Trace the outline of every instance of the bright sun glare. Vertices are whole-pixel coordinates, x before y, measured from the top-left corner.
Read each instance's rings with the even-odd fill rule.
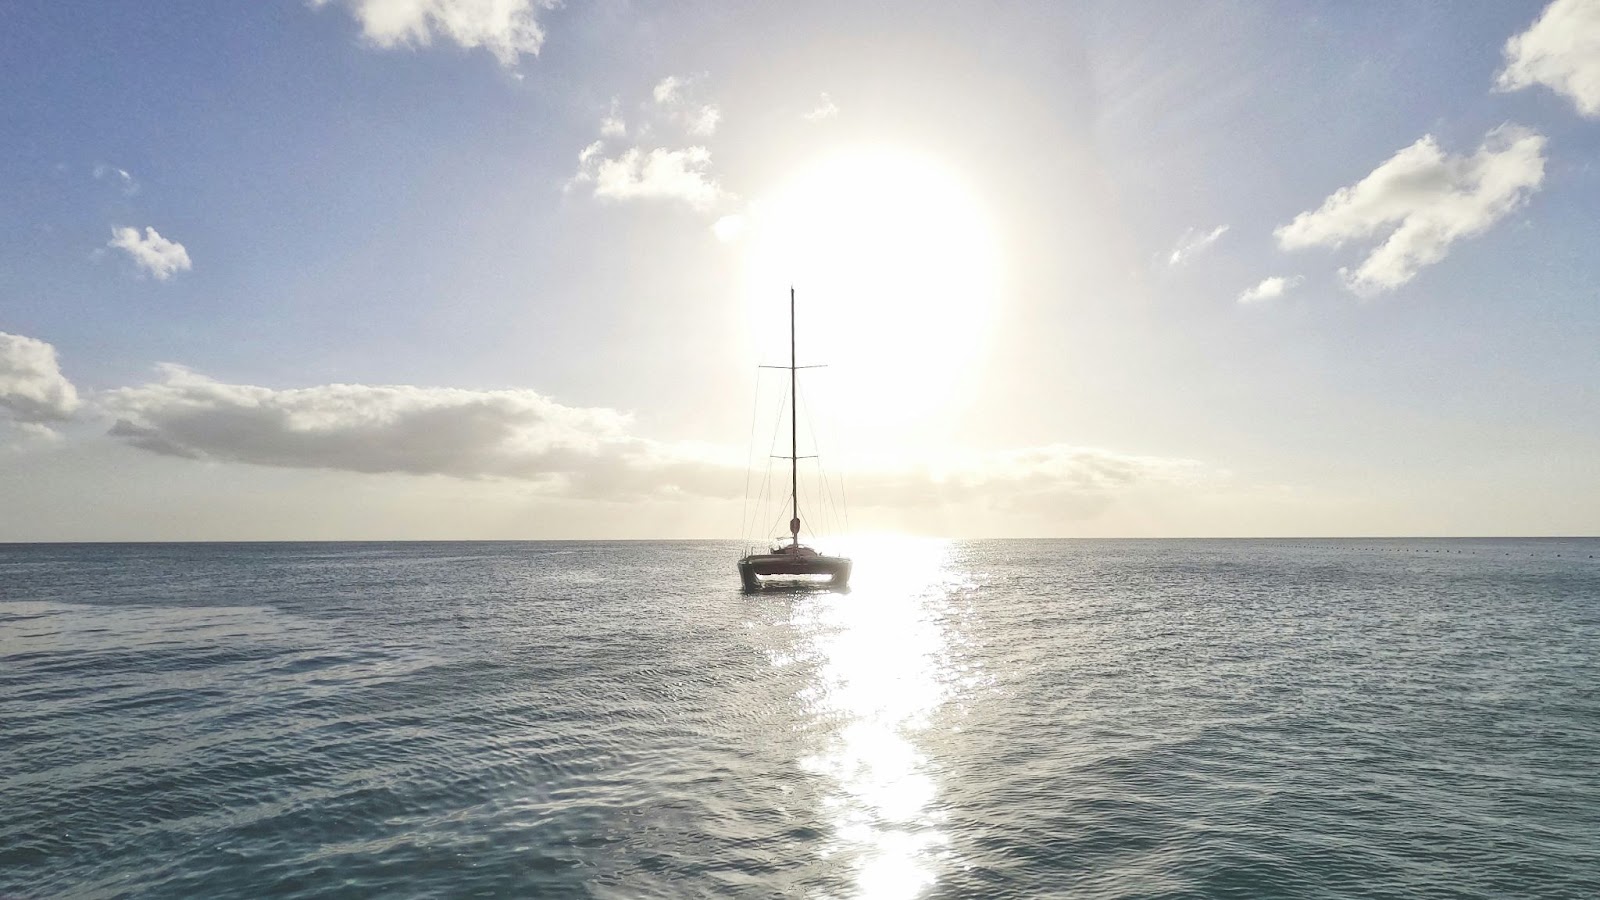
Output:
[[[929,156],[888,148],[864,148],[837,153],[803,170],[752,206],[747,247],[747,294],[755,340],[769,363],[787,362],[787,288],[797,288],[801,363],[827,362],[838,403],[831,416],[849,427],[902,427],[935,417],[958,402],[983,354],[999,288],[999,264],[995,237],[981,204],[961,178]]]

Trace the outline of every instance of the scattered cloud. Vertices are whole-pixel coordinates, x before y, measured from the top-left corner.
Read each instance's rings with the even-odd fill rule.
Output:
[[[714,134],[721,118],[719,107],[712,105],[703,105],[697,110],[687,114],[686,125],[688,132],[693,135],[704,137]]]
[[[1170,254],[1168,262],[1171,267],[1183,264],[1212,245],[1229,230],[1229,226],[1224,223],[1207,232],[1198,232],[1192,228],[1186,230]]]
[[[166,280],[179,271],[189,271],[192,267],[190,257],[182,244],[163,237],[152,227],[146,227],[144,237],[140,236],[138,229],[131,227],[113,228],[113,238],[106,246],[125,251],[138,267],[159,280]]]
[[[11,419],[26,426],[41,426],[47,423],[64,421],[70,418],[80,403],[75,386],[61,374],[54,345],[34,338],[0,332],[0,408],[6,411]]]
[[[1274,231],[1281,248],[1288,250],[1317,246],[1338,247],[1351,240],[1369,238],[1388,230],[1389,236],[1353,271],[1340,269],[1346,285],[1358,294],[1371,295],[1406,284],[1424,267],[1444,259],[1455,240],[1479,234],[1522,205],[1543,181],[1546,138],[1528,129],[1508,124],[1490,131],[1479,149],[1471,156],[1448,156],[1430,134],[1400,151],[1356,184],[1336,191],[1318,209],[1299,213],[1292,222]]]
[[[1276,299],[1282,296],[1290,289],[1299,285],[1303,279],[1299,276],[1288,277],[1278,276],[1272,276],[1264,279],[1257,285],[1241,293],[1237,299],[1239,303],[1247,304]]]
[[[97,180],[109,180],[117,184],[125,196],[131,196],[137,193],[140,186],[134,177],[125,169],[105,164],[96,164],[92,170],[92,175]]]
[[[660,80],[652,89],[656,118],[672,123],[692,136],[704,137],[714,134],[721,120],[720,108],[715,104],[694,102],[689,99],[694,86],[701,78],[686,78],[669,75]]]
[[[607,200],[624,201],[642,199],[680,201],[701,212],[713,207],[726,195],[709,171],[710,153],[704,146],[695,146],[674,150],[655,148],[647,152],[637,148],[631,148],[612,158],[603,157],[594,144],[580,154],[581,169],[574,182],[594,184],[594,196]]]
[[[675,130],[685,146],[648,146],[638,141],[630,143],[617,140],[627,136],[627,129],[618,112],[618,101],[613,100],[610,113],[602,122],[599,137],[578,153],[579,169],[566,185],[569,190],[579,185],[592,186],[593,196],[606,201],[668,200],[681,202],[700,212],[708,212],[723,200],[732,196],[721,187],[711,167],[711,153],[703,141],[714,134],[720,122],[721,112],[715,103],[690,103],[687,96],[694,81],[669,75],[656,83],[651,93],[653,103],[641,106],[644,121],[633,131],[638,138]]]
[[[1582,116],[1593,118],[1600,117],[1600,0],[1554,0],[1528,30],[1509,39],[1504,49],[1505,66],[1497,75],[1495,89],[1501,91],[1511,91],[1542,84],[1570,99]]]
[[[677,76],[669,75],[660,80],[653,89],[652,94],[655,101],[658,105],[668,105],[677,101],[685,81]]]
[[[490,51],[503,66],[514,66],[522,54],[537,55],[545,37],[544,30],[537,20],[539,13],[555,5],[554,0],[311,0],[312,6],[321,7],[334,3],[346,8],[360,24],[366,38],[378,47],[428,46],[437,35],[470,50],[481,47]]]
[[[811,122],[819,122],[837,116],[839,109],[827,92],[820,94],[818,105],[802,116],[805,120]]]
[[[612,98],[610,110],[602,120],[600,130],[601,137],[606,138],[624,137],[628,131],[625,119],[621,116],[618,98]]]

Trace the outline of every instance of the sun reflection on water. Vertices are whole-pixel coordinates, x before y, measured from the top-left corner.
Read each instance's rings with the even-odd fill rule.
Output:
[[[795,600],[790,623],[805,645],[800,650],[816,664],[816,675],[800,695],[824,736],[816,753],[800,762],[805,770],[825,780],[825,813],[833,826],[835,852],[849,853],[855,868],[857,894],[864,897],[914,897],[936,882],[939,857],[946,843],[937,807],[937,786],[931,762],[917,741],[958,685],[949,656],[948,624],[953,577],[947,566],[947,542],[897,537],[860,539],[850,548],[856,564],[855,581],[849,594],[814,594]]]

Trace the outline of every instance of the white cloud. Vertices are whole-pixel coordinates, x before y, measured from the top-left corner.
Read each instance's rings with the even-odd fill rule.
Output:
[[[719,107],[713,103],[697,104],[691,103],[690,93],[693,87],[701,78],[685,78],[669,75],[660,80],[651,91],[655,105],[659,108],[656,116],[674,124],[692,136],[703,137],[714,134],[720,122],[721,116]]]
[[[1230,228],[1225,223],[1207,232],[1197,233],[1194,228],[1187,229],[1169,255],[1169,265],[1176,266],[1184,263],[1209,247],[1225,234]]]
[[[318,8],[334,1],[347,8],[361,25],[365,37],[380,47],[423,46],[430,44],[436,35],[469,49],[482,47],[490,51],[502,65],[512,66],[522,54],[537,55],[546,34],[536,18],[539,12],[554,5],[553,0],[310,0]]]
[[[49,343],[30,337],[0,332],[0,409],[6,410],[12,419],[25,425],[37,425],[68,420],[80,405],[76,389],[60,372],[55,348]]]
[[[1318,246],[1338,247],[1353,239],[1365,239],[1389,230],[1389,235],[1355,271],[1340,270],[1348,287],[1365,296],[1398,287],[1412,279],[1421,268],[1444,259],[1455,240],[1479,234],[1522,205],[1543,181],[1545,137],[1535,132],[1508,123],[1489,132],[1480,148],[1472,156],[1447,156],[1430,134],[1396,154],[1359,182],[1334,192],[1317,210],[1303,212],[1274,232],[1282,249]]]
[[[96,164],[92,170],[93,177],[97,180],[112,180],[118,184],[124,195],[131,196],[137,193],[139,189],[139,184],[127,170],[104,164]]]
[[[719,184],[711,168],[711,152],[702,141],[715,133],[721,118],[719,108],[713,103],[690,105],[684,95],[692,81],[669,75],[657,83],[651,92],[655,104],[643,106],[644,121],[635,130],[636,136],[676,132],[689,146],[647,146],[636,142],[631,146],[614,139],[626,137],[626,128],[617,112],[618,102],[613,100],[610,113],[602,122],[599,138],[580,151],[578,171],[566,185],[569,190],[579,185],[592,185],[594,196],[608,201],[676,200],[705,213],[730,196]]]
[[[704,105],[694,112],[687,114],[685,122],[688,132],[692,135],[704,137],[714,134],[721,118],[719,108],[715,105]]]
[[[182,244],[163,237],[152,227],[146,227],[144,237],[140,236],[138,229],[131,227],[113,228],[113,238],[107,246],[125,251],[139,267],[159,280],[166,280],[178,271],[189,271],[192,267],[190,257]]]
[[[279,467],[537,481],[557,493],[615,499],[633,495],[685,493],[725,495],[743,488],[733,466],[694,448],[638,439],[628,434],[629,417],[610,409],[566,407],[530,390],[477,391],[441,388],[336,384],[286,390],[222,383],[179,366],[165,365],[157,382],[110,391],[100,399],[101,408],[116,419],[111,434],[141,449],[170,456]]]
[[[1504,49],[1505,66],[1497,75],[1496,90],[1511,91],[1535,85],[1543,85],[1569,98],[1583,117],[1600,117],[1600,0],[1554,0],[1528,30],[1509,39]]]
[[[1286,291],[1300,284],[1302,280],[1300,276],[1288,277],[1274,276],[1263,279],[1259,284],[1239,294],[1238,303],[1246,304],[1279,298],[1284,295]]]
[[[685,81],[678,77],[669,75],[660,80],[653,89],[652,94],[655,101],[658,105],[668,105],[677,101]]]
[[[579,158],[582,166],[576,182],[593,182],[595,196],[606,200],[623,201],[640,199],[681,201],[700,211],[709,210],[726,195],[709,171],[710,153],[705,147],[695,146],[679,149],[656,148],[646,152],[633,147],[610,159],[591,152],[592,146]]]
[[[839,109],[826,92],[820,95],[818,105],[803,115],[804,119],[811,122],[817,122],[837,116]]]

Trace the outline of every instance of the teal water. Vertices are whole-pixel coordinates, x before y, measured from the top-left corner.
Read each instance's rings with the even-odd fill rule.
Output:
[[[16,897],[1366,897],[1600,897],[1600,539],[1465,540],[876,542],[855,547],[857,582],[850,594],[739,594],[733,566],[739,547],[715,543],[0,545],[0,894]]]

